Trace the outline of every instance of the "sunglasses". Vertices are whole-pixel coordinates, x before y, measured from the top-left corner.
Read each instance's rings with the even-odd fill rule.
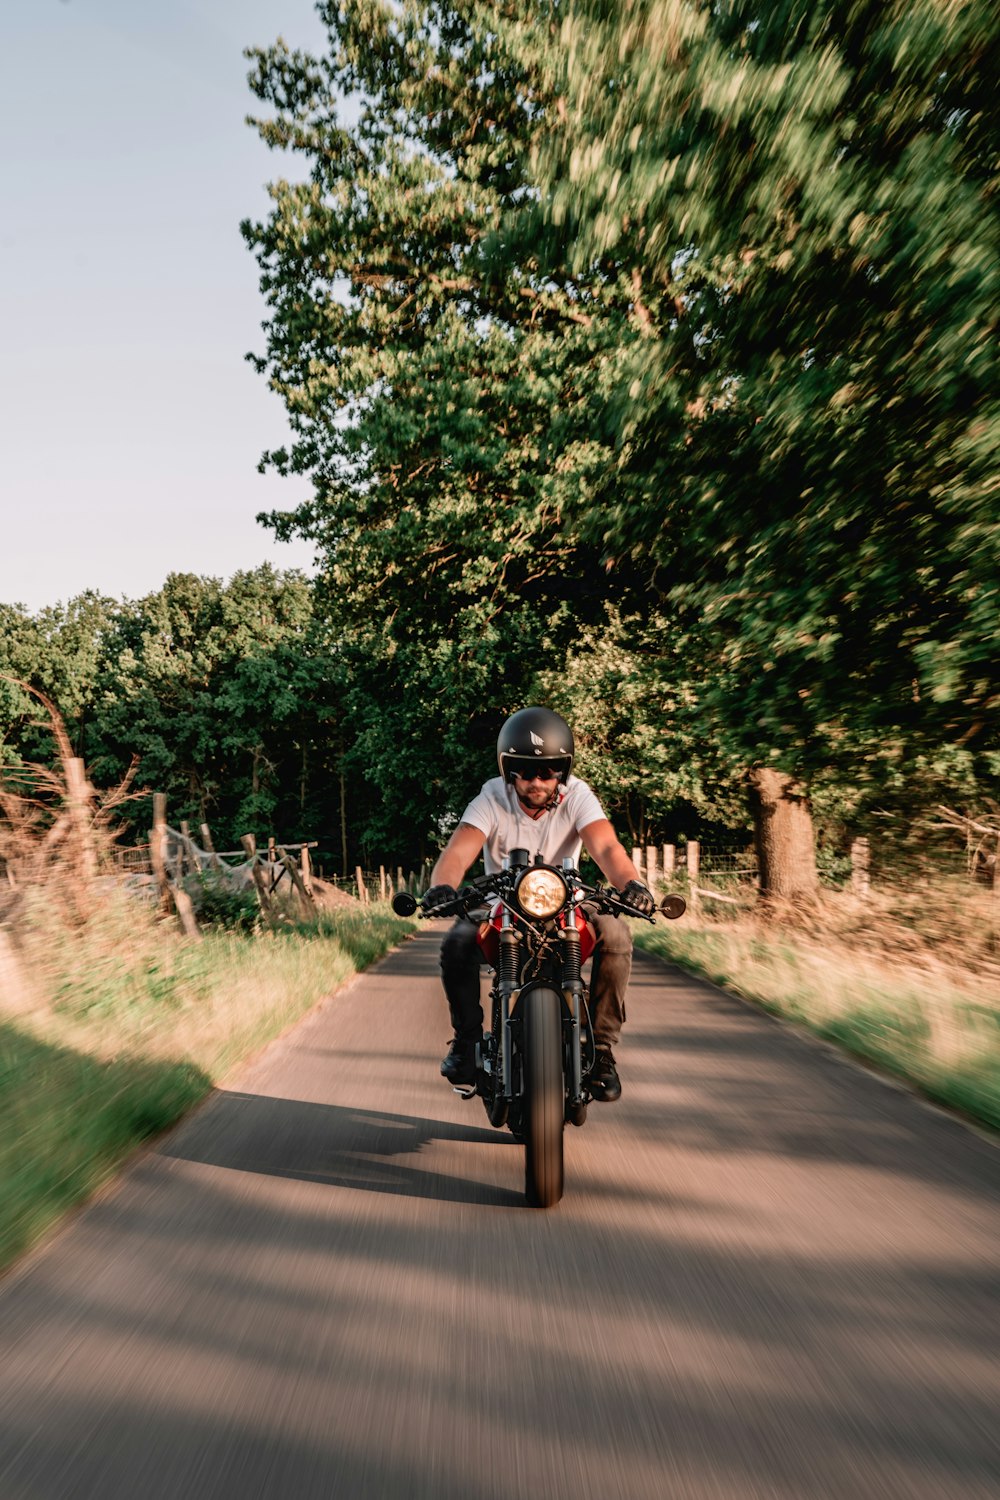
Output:
[[[545,762],[532,762],[514,763],[510,766],[510,770],[521,779],[528,781],[535,779],[548,780],[558,779],[565,767],[551,765]]]

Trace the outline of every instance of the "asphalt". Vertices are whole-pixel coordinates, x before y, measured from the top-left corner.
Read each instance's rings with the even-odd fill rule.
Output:
[[[436,979],[436,934],[426,930],[279,1041],[0,1284],[0,1500],[60,1500],[64,1497],[400,1497],[404,1500],[660,1500],[664,1497],[960,1499],[1000,1494],[1000,1151],[958,1123],[714,989],[645,958],[637,959],[620,1057],[624,1096],[566,1134],[566,1198],[547,1213],[524,1206],[522,1151],[437,1076],[448,1029]]]

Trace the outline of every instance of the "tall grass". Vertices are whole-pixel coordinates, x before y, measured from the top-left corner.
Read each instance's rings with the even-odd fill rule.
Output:
[[[956,880],[923,889],[886,889],[862,903],[847,895],[831,895],[811,911],[776,913],[762,921],[750,906],[700,912],[668,926],[636,927],[637,944],[803,1025],[888,1072],[913,1082],[928,1096],[1000,1131],[1000,949],[996,928],[998,902],[988,893]]]
[[[67,925],[58,909],[35,890],[22,903],[13,937],[18,977],[0,992],[0,1266],[8,1264],[70,1206],[96,1189],[138,1142],[171,1124],[242,1059],[383,953],[412,928],[384,907],[341,911],[266,932],[207,931],[199,944],[191,943],[121,892],[110,893],[83,925]]]

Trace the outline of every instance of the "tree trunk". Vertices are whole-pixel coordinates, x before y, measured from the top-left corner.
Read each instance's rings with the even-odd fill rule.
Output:
[[[813,901],[819,893],[813,827],[809,802],[801,783],[786,773],[770,768],[755,768],[749,775],[751,808],[753,816],[762,897],[797,901]]]
[[[342,860],[342,872],[345,880],[348,876],[348,854],[347,835],[345,776],[341,768],[339,775],[340,813],[341,846]]]

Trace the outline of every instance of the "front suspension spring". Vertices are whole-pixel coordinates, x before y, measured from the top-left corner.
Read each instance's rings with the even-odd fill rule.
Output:
[[[561,934],[563,945],[563,953],[562,978],[564,987],[572,987],[579,983],[581,978],[581,960],[580,937],[579,930],[575,926],[564,929]]]
[[[513,988],[517,986],[520,963],[520,939],[515,930],[504,930],[499,935],[499,961],[498,976],[501,984]]]

